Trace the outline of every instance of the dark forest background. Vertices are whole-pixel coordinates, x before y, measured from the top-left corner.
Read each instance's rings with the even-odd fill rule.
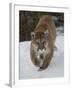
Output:
[[[53,12],[43,12],[29,11],[19,11],[19,40],[20,42],[25,41],[30,41],[31,39],[31,32],[33,31],[37,24],[39,20],[42,15],[49,15],[53,16],[53,17],[56,27],[63,26],[64,26],[64,13],[59,13],[55,12],[57,13]]]

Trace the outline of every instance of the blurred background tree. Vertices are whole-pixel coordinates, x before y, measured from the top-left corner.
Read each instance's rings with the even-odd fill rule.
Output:
[[[28,11],[19,11],[19,40],[20,42],[25,41],[30,41],[31,39],[31,32],[33,31],[37,24],[39,20],[42,15],[49,15],[53,16],[53,17],[56,27],[63,26],[64,26],[64,13],[60,13],[50,12],[42,12]],[[63,32],[64,32],[64,31],[63,30]]]

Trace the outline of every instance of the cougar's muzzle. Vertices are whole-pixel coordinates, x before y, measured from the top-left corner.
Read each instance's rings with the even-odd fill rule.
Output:
[[[44,57],[42,53],[40,56],[40,59],[43,59]]]

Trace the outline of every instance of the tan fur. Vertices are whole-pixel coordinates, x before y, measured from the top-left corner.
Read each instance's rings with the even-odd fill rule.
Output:
[[[56,28],[51,16],[47,15],[45,15],[41,17],[36,27],[33,32],[35,33],[35,34],[31,42],[31,46],[30,50],[31,60],[33,63],[35,65],[41,68],[42,69],[46,69],[48,66],[53,56],[54,48],[54,46],[56,38]],[[44,52],[41,54],[46,54],[44,55],[43,55],[43,59],[38,60],[40,59],[38,59],[37,48],[39,48],[37,47],[42,48],[42,50],[43,50],[45,50],[41,52]],[[46,38],[46,34],[44,34],[48,29],[48,35]],[[43,42],[43,41],[45,41],[45,44],[43,44],[43,47],[41,43]],[[40,42],[39,45],[37,45],[36,41],[37,42]],[[38,54],[39,53],[41,53],[40,50],[40,48]],[[44,46],[46,48],[43,49],[43,48]],[[39,47],[40,45],[41,47]]]

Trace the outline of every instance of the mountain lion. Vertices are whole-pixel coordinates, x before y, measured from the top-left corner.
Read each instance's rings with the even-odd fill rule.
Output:
[[[32,61],[34,65],[38,66],[40,70],[43,70],[47,68],[53,56],[55,43],[56,37],[56,28],[54,22],[52,18],[53,17],[48,15],[45,15],[41,16],[41,17],[36,27],[32,33],[31,31],[31,39],[32,37],[31,44],[30,53],[31,57],[31,61]]]

